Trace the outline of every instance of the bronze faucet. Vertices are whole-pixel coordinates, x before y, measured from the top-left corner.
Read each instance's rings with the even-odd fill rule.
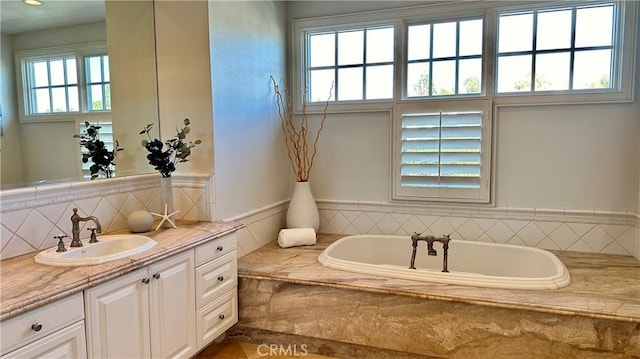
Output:
[[[440,238],[430,235],[425,235],[424,237],[420,237],[421,233],[414,233],[411,237],[413,250],[409,269],[415,269],[415,260],[418,243],[419,241],[423,241],[427,242],[427,254],[431,256],[437,256],[437,251],[434,249],[433,244],[435,242],[439,242],[443,244],[444,255],[443,256],[443,267],[442,272],[448,272],[448,252],[450,237],[450,235],[444,235]]]
[[[80,229],[79,226],[79,222],[83,221],[87,221],[91,220],[95,222],[96,228],[96,233],[102,233],[101,225],[97,217],[93,216],[84,217],[80,217],[77,213],[78,209],[77,208],[73,208],[74,213],[71,217],[72,227],[72,240],[69,247],[82,247],[83,245],[79,238]]]

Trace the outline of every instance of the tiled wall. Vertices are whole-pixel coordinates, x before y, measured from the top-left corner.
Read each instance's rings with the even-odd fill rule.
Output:
[[[640,259],[640,216],[634,213],[584,212],[556,210],[411,205],[403,204],[351,202],[319,200],[320,233],[409,235],[414,232],[423,232],[435,235],[451,234],[454,239],[474,240],[522,245],[542,248],[629,255],[634,255]],[[49,186],[2,192],[0,215],[0,258],[4,259],[54,246],[53,235],[64,233],[70,236],[72,208],[77,207],[81,215],[95,215],[100,219],[104,232],[126,228],[126,218],[133,210],[144,209],[154,212],[160,212],[159,178],[155,175],[143,175],[116,179]],[[239,221],[247,225],[238,234],[238,255],[243,256],[276,239],[280,229],[285,227],[287,200],[227,220]],[[214,216],[213,176],[174,176],[173,182],[175,208],[180,210],[178,219],[197,220],[212,220]],[[82,238],[88,238],[87,223],[82,223]]]
[[[227,219],[244,223],[246,227],[238,231],[237,248],[238,257],[241,257],[277,239],[279,231],[286,226],[285,221],[288,201],[285,201],[253,211],[241,216]]]
[[[453,239],[474,240],[488,242],[505,243],[550,249],[629,255],[633,255],[638,241],[637,217],[635,213],[610,213],[555,210],[431,206],[418,206],[383,203],[359,203],[324,201],[319,201],[318,205],[321,218],[320,231],[324,233],[409,235],[417,231],[435,235],[451,234]]]
[[[4,259],[54,246],[56,242],[53,236],[64,233],[71,238],[71,222],[72,208],[78,208],[81,216],[95,215],[100,221],[104,232],[119,230],[127,227],[126,219],[132,211],[143,209],[153,212],[161,212],[159,188],[159,176],[155,174],[110,179],[43,186],[2,192],[0,215],[0,258]],[[181,211],[175,217],[187,220],[208,220],[213,217],[212,178],[207,176],[173,176],[174,208]],[[89,222],[82,222],[81,227],[81,238],[88,238],[88,231],[83,229],[93,224]]]

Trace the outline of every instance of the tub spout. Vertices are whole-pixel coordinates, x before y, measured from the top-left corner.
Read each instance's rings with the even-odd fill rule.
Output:
[[[448,272],[448,252],[450,237],[450,235],[444,235],[440,238],[430,235],[421,236],[421,233],[414,233],[411,237],[413,250],[409,269],[415,269],[415,258],[417,250],[418,242],[423,241],[427,242],[427,254],[430,256],[437,256],[437,251],[434,249],[433,244],[435,242],[439,242],[443,244],[443,249],[444,253],[443,258],[443,267],[442,272]]]

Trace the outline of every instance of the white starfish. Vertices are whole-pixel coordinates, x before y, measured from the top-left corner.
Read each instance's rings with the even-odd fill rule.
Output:
[[[161,218],[161,220],[157,226],[155,230],[156,232],[160,228],[162,224],[166,221],[171,224],[172,228],[177,228],[177,227],[170,217],[179,212],[181,212],[179,210],[173,211],[175,212],[168,213],[168,205],[166,204],[165,203],[164,214],[161,214],[150,212],[151,214],[160,218]]]

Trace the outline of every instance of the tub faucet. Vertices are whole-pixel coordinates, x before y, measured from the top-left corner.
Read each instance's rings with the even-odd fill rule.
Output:
[[[77,213],[78,209],[77,208],[73,208],[74,213],[71,217],[72,227],[72,240],[69,247],[82,247],[83,245],[79,238],[80,229],[79,222],[83,221],[87,221],[91,220],[95,222],[96,228],[96,233],[102,233],[101,225],[97,217],[93,216],[84,217],[80,217]]]
[[[443,256],[443,267],[442,272],[448,272],[448,252],[450,237],[450,235],[444,235],[440,238],[430,235],[426,235],[421,238],[421,233],[414,233],[411,237],[413,250],[409,269],[415,269],[415,259],[417,250],[418,242],[423,241],[427,242],[427,254],[430,256],[437,256],[437,251],[434,249],[433,244],[435,242],[439,242],[443,244],[444,255]]]

